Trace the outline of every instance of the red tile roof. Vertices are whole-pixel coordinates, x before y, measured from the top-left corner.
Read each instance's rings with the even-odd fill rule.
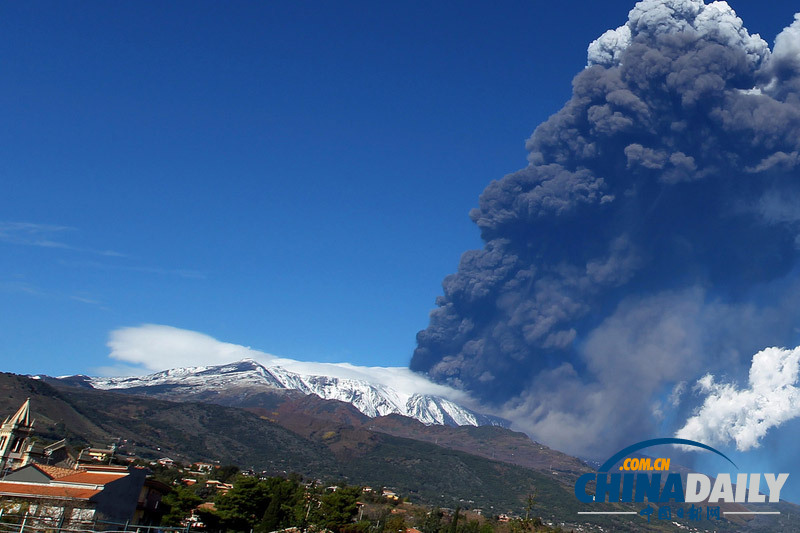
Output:
[[[128,472],[122,473],[107,473],[78,471],[73,471],[72,475],[66,476],[58,479],[59,482],[64,483],[75,483],[99,485],[103,485],[127,476]]]
[[[51,479],[59,479],[76,473],[76,470],[57,467],[53,466],[37,464],[38,463],[31,463],[34,468],[36,468],[44,473]]]
[[[36,497],[69,498],[87,500],[102,491],[100,489],[92,489],[69,487],[56,485],[24,483],[14,482],[0,482],[0,495],[9,496],[32,496]]]
[[[49,477],[53,481],[57,481],[60,483],[75,483],[97,485],[103,485],[122,478],[128,475],[127,468],[103,469],[93,469],[89,470],[85,469],[67,469],[53,466],[31,463],[31,466],[39,470]]]

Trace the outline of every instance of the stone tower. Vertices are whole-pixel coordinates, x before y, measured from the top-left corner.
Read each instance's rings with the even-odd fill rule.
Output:
[[[29,397],[12,417],[7,417],[0,427],[0,473],[8,469],[22,466],[22,460],[25,453],[27,442],[33,432],[34,421],[30,419],[30,399]]]

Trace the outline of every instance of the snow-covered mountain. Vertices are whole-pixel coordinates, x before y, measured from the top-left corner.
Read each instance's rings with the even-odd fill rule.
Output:
[[[278,366],[265,366],[252,359],[245,359],[231,364],[171,369],[144,376],[103,378],[99,377],[76,376],[60,378],[64,381],[105,390],[122,390],[145,393],[159,391],[168,391],[172,394],[187,394],[193,396],[223,391],[264,389],[279,390],[295,390],[307,394],[313,394],[323,399],[338,400],[351,404],[366,416],[373,417],[398,414],[414,418],[427,425],[475,426],[488,425],[507,426],[504,420],[474,412],[440,396],[399,391],[387,386],[361,380],[319,375],[306,375],[290,371]]]

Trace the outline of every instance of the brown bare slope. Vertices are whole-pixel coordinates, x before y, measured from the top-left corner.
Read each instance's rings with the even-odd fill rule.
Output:
[[[37,428],[54,439],[63,437],[57,421],[67,420],[76,427],[87,428],[88,433],[75,432],[79,440],[98,446],[119,439],[129,440],[131,450],[144,457],[168,456],[181,461],[218,460],[272,473],[293,472],[328,480],[344,479],[351,483],[390,486],[418,501],[454,507],[465,502],[501,512],[522,510],[525,495],[537,489],[553,517],[574,515],[575,502],[564,488],[542,474],[427,443],[371,431],[365,428],[330,422],[335,418],[349,418],[352,413],[330,414],[343,409],[340,402],[315,404],[329,415],[326,421],[309,415],[295,419],[292,431],[270,420],[271,407],[245,409],[195,402],[173,402],[151,398],[76,387],[53,387],[44,382],[10,374],[0,374],[0,390],[9,392],[0,400],[0,409],[12,413],[26,397],[31,397],[33,412],[42,422]]]
[[[253,390],[232,390],[213,396],[213,402],[246,405],[246,409],[194,402],[177,402],[63,385],[57,387],[19,376],[0,374],[0,408],[12,413],[26,397],[31,396],[35,407],[40,403],[46,408],[33,410],[42,422],[40,428],[60,439],[68,420],[79,438],[89,440],[100,437],[99,445],[117,437],[135,440],[137,452],[185,460],[214,459],[271,471],[294,471],[325,479],[341,478],[353,483],[391,486],[416,501],[454,507],[458,505],[480,507],[491,513],[522,510],[524,496],[535,490],[538,501],[536,513],[550,520],[575,524],[582,521],[614,531],[655,531],[674,530],[667,524],[606,517],[577,519],[578,506],[571,487],[576,476],[591,469],[579,460],[529,440],[525,435],[500,428],[426,426],[412,419],[394,415],[369,420],[349,404],[296,394],[271,394]],[[771,507],[783,511],[781,516],[738,523],[714,523],[715,530],[780,531],[799,531],[797,506],[782,502]],[[640,509],[627,505],[624,510]]]

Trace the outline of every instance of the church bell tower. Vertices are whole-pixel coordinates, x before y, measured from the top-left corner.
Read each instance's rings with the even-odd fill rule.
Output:
[[[7,417],[0,427],[0,472],[19,466],[22,466],[21,462],[26,448],[26,444],[33,432],[34,421],[30,419],[30,398],[28,398],[13,416]]]

